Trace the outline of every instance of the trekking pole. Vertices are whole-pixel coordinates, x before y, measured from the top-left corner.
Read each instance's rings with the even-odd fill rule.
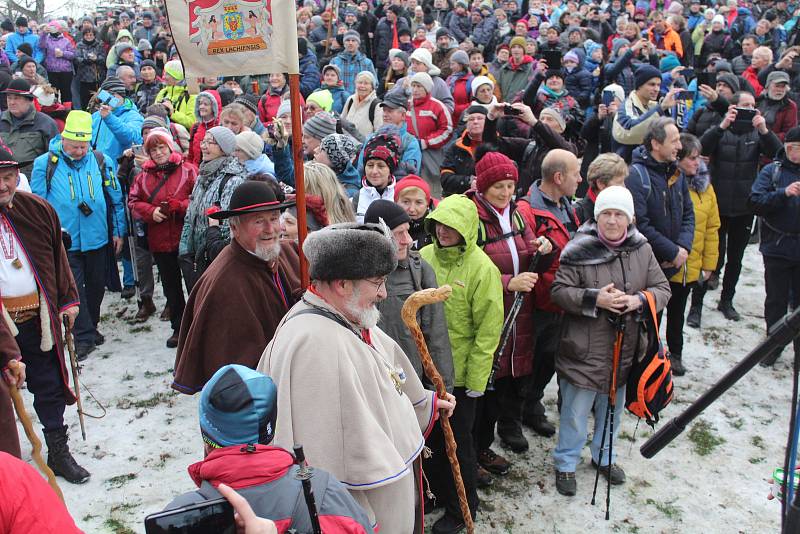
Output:
[[[417,311],[424,305],[442,302],[448,298],[452,292],[452,288],[448,285],[444,285],[438,288],[430,288],[415,292],[408,297],[402,308],[401,314],[403,321],[411,333],[417,346],[425,373],[434,385],[439,398],[444,399],[447,393],[443,379],[433,363],[422,331],[417,321]],[[466,495],[466,491],[461,474],[459,462],[456,453],[457,447],[449,418],[441,411],[439,420],[444,435],[447,455],[450,465],[461,511],[468,534],[474,534],[474,524]]]
[[[507,316],[504,322],[500,338],[500,343],[494,357],[493,363],[487,383],[486,391],[494,391],[494,377],[500,366],[500,360],[512,332],[518,315],[521,309],[526,293],[519,291],[515,293],[514,300]],[[542,254],[537,250],[533,256],[526,272],[533,272],[537,267]]]
[[[296,477],[302,483],[305,500],[309,512],[312,529],[314,534],[322,534],[320,523],[311,481],[313,477],[313,469],[306,464],[304,453],[302,445],[296,444],[293,448],[295,456],[295,462],[299,467]]]
[[[613,443],[614,421],[616,407],[617,379],[618,367],[624,338],[625,324],[625,320],[624,315],[620,314],[613,318],[616,332],[612,359],[611,382],[609,390],[609,397],[605,416],[603,433],[602,435],[593,493],[591,504],[595,505],[595,499],[603,457],[604,448],[605,442],[606,430],[610,428],[608,444],[609,443],[606,504],[605,520],[609,520],[610,516],[611,465],[611,461],[613,456]]]
[[[140,290],[140,285],[138,271],[138,265],[136,249],[136,241],[137,237],[136,232],[136,227],[132,212],[128,207],[126,202],[124,207],[126,215],[128,230],[128,236],[127,238],[129,250],[137,302],[141,301]]]
[[[74,340],[68,317],[64,316],[63,321],[65,332],[65,344],[68,350],[70,358],[70,362],[78,411],[82,437],[86,442],[86,433],[84,415],[80,393],[78,377],[79,371],[74,345]]]

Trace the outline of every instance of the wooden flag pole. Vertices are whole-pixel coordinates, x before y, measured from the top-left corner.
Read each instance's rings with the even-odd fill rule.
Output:
[[[299,74],[289,74],[290,102],[291,108],[292,136],[292,155],[293,159],[296,194],[300,264],[302,289],[307,288],[310,284],[307,260],[302,251],[303,243],[307,235],[307,223],[306,210],[302,140],[302,128],[300,100]]]

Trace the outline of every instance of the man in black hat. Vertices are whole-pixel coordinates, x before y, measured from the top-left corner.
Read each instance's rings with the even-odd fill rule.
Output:
[[[0,116],[0,138],[10,149],[20,165],[20,171],[29,177],[33,162],[38,156],[47,152],[51,139],[59,133],[57,125],[53,119],[46,114],[36,111],[33,101],[34,97],[30,83],[24,79],[20,78],[11,81],[8,86],[3,92],[6,96],[8,107]]]
[[[275,444],[284,447],[301,442],[310,463],[328,471],[340,480],[366,511],[376,530],[396,534],[411,534],[415,528],[414,462],[419,456],[439,410],[450,416],[455,406],[455,398],[450,394],[440,400],[434,392],[424,388],[411,363],[398,344],[377,326],[380,315],[376,304],[387,297],[385,285],[388,276],[397,267],[396,246],[385,225],[342,223],[311,233],[304,242],[303,251],[308,259],[312,285],[290,311],[264,352],[257,370],[272,377],[278,389],[278,413]]]
[[[187,302],[181,325],[172,387],[182,393],[193,394],[199,391],[214,373],[224,364],[237,363],[254,369],[266,344],[270,341],[279,322],[301,293],[298,249],[294,242],[280,242],[280,212],[291,204],[278,199],[272,187],[262,182],[247,181],[241,184],[233,192],[228,210],[210,214],[213,219],[229,219],[232,239],[195,284]]]
[[[483,142],[483,134],[487,116],[487,109],[484,105],[473,104],[464,111],[462,121],[466,123],[463,133],[449,142],[444,151],[444,158],[441,168],[441,181],[443,195],[463,194],[470,188],[475,175],[475,161],[474,156],[476,148]]]
[[[387,92],[381,105],[384,126],[367,138],[359,155],[357,169],[362,173],[364,161],[364,150],[371,138],[379,134],[392,134],[401,137],[401,143],[397,168],[395,168],[394,176],[397,181],[410,174],[419,174],[421,167],[422,155],[419,140],[407,132],[406,120],[408,101],[403,92]]]
[[[19,349],[3,356],[12,358],[14,352],[20,353],[27,367],[20,377],[9,371],[7,360],[0,359],[4,366],[1,373],[10,387],[18,387],[27,379],[27,388],[34,396],[34,408],[41,423],[48,448],[48,464],[55,473],[70,482],[79,484],[87,481],[91,475],[75,461],[68,448],[67,427],[64,423],[65,405],[75,403],[75,397],[69,386],[60,327],[64,318],[73,326],[79,310],[78,291],[70,270],[66,251],[62,242],[60,221],[55,209],[41,197],[16,190],[19,166],[13,155],[4,147],[0,147],[0,290],[4,319]]]

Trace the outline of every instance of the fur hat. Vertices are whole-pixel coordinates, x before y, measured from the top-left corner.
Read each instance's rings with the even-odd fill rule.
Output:
[[[518,180],[518,171],[516,166],[513,161],[503,154],[496,152],[487,152],[475,165],[476,183],[476,187],[479,192],[483,193],[495,183],[504,180],[512,180],[516,183]]]
[[[400,150],[401,142],[400,137],[393,135],[380,133],[375,135],[365,144],[364,151],[364,163],[372,159],[378,159],[385,162],[390,170],[390,174],[393,175],[398,163],[398,155]]]
[[[602,212],[608,209],[615,209],[624,212],[628,219],[629,224],[634,221],[634,204],[632,196],[629,190],[622,186],[609,186],[601,191],[597,196],[594,209],[594,216],[596,220]]]
[[[341,134],[329,134],[321,140],[320,149],[324,151],[331,163],[332,170],[338,175],[344,172],[348,165],[352,160],[357,152],[357,146],[351,137]]]
[[[375,277],[383,277],[393,272],[397,265],[396,247],[386,225],[349,223],[339,223],[309,234],[303,244],[303,252],[309,262],[309,272],[312,280],[358,280]]]
[[[222,367],[215,373],[202,389],[198,410],[200,427],[204,442],[215,448],[249,444],[269,444],[274,437],[277,414],[277,388],[270,377],[244,366],[236,364],[230,364]]]
[[[377,199],[370,204],[364,216],[364,223],[370,223],[379,224],[381,220],[388,226],[390,230],[394,230],[398,226],[404,223],[410,223],[411,219],[402,207],[394,202],[384,199]]]

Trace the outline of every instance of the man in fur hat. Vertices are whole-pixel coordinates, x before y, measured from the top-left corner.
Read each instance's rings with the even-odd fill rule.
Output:
[[[209,215],[215,219],[229,219],[232,237],[230,244],[224,248],[196,283],[187,302],[181,325],[172,387],[181,393],[196,394],[218,369],[226,364],[235,363],[255,368],[263,349],[272,338],[278,324],[300,295],[299,258],[296,243],[280,241],[280,211],[289,205],[276,197],[276,192],[265,182],[247,181],[233,190],[228,211],[218,211]]]
[[[309,463],[327,470],[340,480],[367,512],[376,530],[397,534],[410,534],[415,530],[413,461],[418,457],[440,408],[449,416],[455,407],[454,396],[439,400],[434,392],[424,389],[411,363],[398,344],[376,326],[380,316],[376,303],[386,298],[386,278],[397,266],[396,247],[385,225],[342,223],[309,234],[302,249],[309,261],[312,284],[303,297],[287,314],[261,358],[258,370],[271,376],[278,387],[278,411],[275,444],[282,447],[303,443]]]
[[[28,389],[34,396],[34,408],[41,423],[48,448],[48,464],[55,473],[72,483],[85,483],[91,475],[75,461],[68,448],[67,427],[64,423],[65,405],[75,403],[76,399],[69,388],[61,332],[63,317],[72,327],[78,314],[78,291],[70,269],[66,250],[62,242],[61,222],[54,208],[41,197],[17,190],[19,164],[5,146],[0,146],[0,271],[0,287],[3,320],[15,341],[8,344],[3,328],[0,332],[2,339],[1,373],[8,387],[20,387],[26,380]],[[8,358],[18,359],[20,354],[25,363],[22,372],[10,370]],[[4,388],[0,386],[0,396],[6,397]],[[0,443],[9,438],[3,434]]]

